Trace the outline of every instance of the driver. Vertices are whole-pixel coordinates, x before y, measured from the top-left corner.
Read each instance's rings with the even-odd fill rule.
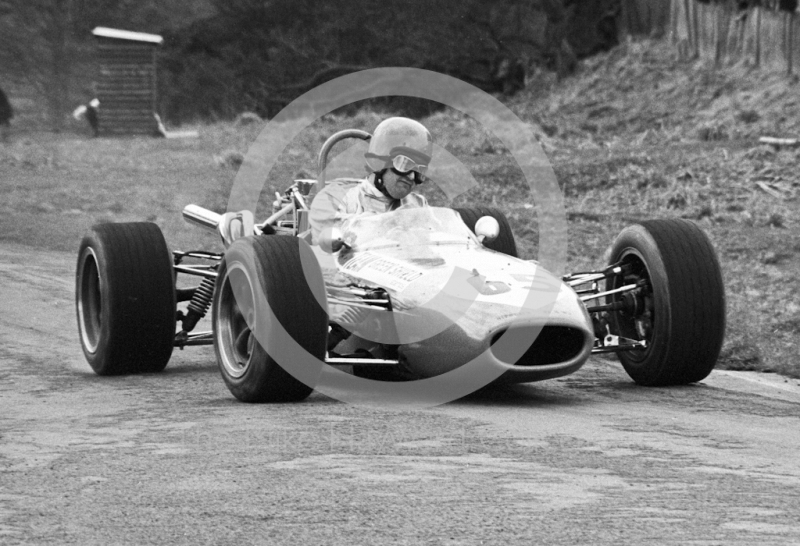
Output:
[[[376,128],[370,141],[368,151],[365,155],[368,177],[346,193],[335,219],[340,221],[362,213],[384,213],[402,206],[417,207],[428,206],[425,197],[411,190],[426,179],[424,175],[431,160],[432,148],[432,138],[430,132],[419,122],[403,117],[392,117],[381,122]]]

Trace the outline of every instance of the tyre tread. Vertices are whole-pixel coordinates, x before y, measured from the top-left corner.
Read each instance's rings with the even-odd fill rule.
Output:
[[[301,347],[321,360],[325,357],[328,322],[327,310],[320,306],[306,280],[300,257],[301,246],[308,244],[298,238],[287,236],[249,237],[240,244],[250,244],[254,253],[259,281],[268,300],[270,308],[283,327]],[[262,347],[267,356],[260,370],[247,370],[252,374],[243,381],[232,380],[220,366],[224,380],[235,397],[246,402],[291,402],[304,400],[314,389],[295,378],[270,356],[268,347]],[[314,282],[323,283],[321,274]],[[219,340],[215,334],[215,344]]]
[[[692,222],[678,219],[644,221],[639,224],[653,240],[663,263],[668,281],[670,317],[666,345],[660,348],[658,358],[644,369],[639,369],[621,352],[620,357],[629,374],[639,383],[650,385],[671,385],[691,383],[702,380],[713,370],[720,351],[725,329],[725,308],[724,289],[718,259],[709,239],[704,232]],[[619,240],[624,240],[624,230],[615,244],[615,252],[621,252]]]
[[[170,252],[159,227],[152,223],[135,222],[131,223],[112,223],[95,225],[81,243],[81,254],[88,245],[96,251],[99,269],[104,269],[101,277],[108,286],[108,312],[104,314],[108,324],[103,329],[107,338],[98,347],[97,355],[92,356],[87,353],[87,358],[98,375],[120,375],[134,373],[162,371],[167,364],[174,346],[176,308],[173,270]]]

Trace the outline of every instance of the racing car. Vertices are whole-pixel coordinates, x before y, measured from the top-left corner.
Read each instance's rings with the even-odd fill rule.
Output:
[[[556,277],[534,260],[520,260],[508,219],[496,208],[403,207],[389,213],[361,216],[337,226],[330,216],[331,206],[355,181],[326,181],[324,175],[331,147],[346,138],[369,139],[370,133],[349,129],[330,136],[319,153],[317,180],[295,180],[275,201],[273,214],[258,224],[249,210],[219,214],[193,204],[182,212],[188,222],[218,233],[226,252],[170,250],[159,227],[151,222],[110,223],[94,226],[81,242],[76,271],[76,303],[79,334],[84,356],[97,375],[115,375],[164,370],[175,347],[213,345],[219,370],[232,395],[244,402],[283,402],[304,400],[314,390],[314,373],[304,375],[311,361],[375,381],[415,381],[442,375],[474,362],[491,371],[492,383],[535,382],[577,372],[592,354],[615,352],[632,381],[647,386],[685,385],[706,378],[716,364],[725,332],[725,295],[718,258],[709,239],[694,223],[680,219],[648,220],[624,228],[613,243],[606,266]],[[211,310],[211,331],[195,331],[197,324]]]

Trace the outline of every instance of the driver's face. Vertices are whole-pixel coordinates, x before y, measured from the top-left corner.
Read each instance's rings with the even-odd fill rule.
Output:
[[[388,169],[383,176],[383,181],[387,192],[395,199],[402,199],[408,195],[412,190],[415,184],[413,171],[400,175],[396,174],[392,169]]]

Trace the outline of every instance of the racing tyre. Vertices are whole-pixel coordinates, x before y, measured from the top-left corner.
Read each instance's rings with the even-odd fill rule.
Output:
[[[287,402],[304,400],[312,391],[325,359],[328,326],[327,303],[321,270],[308,244],[298,238],[286,236],[250,237],[238,239],[229,247],[219,269],[212,309],[213,339],[218,364],[223,378],[230,391],[238,400],[246,402]]]
[[[485,247],[514,257],[518,257],[514,236],[511,228],[505,215],[500,211],[494,208],[486,207],[478,207],[476,208],[458,208],[453,209],[460,214],[462,219],[469,229],[474,233],[476,223],[482,216],[489,216],[493,217],[497,220],[500,227],[500,233],[498,237],[490,243],[485,244]]]
[[[108,223],[94,226],[81,242],[76,271],[76,303],[79,334],[84,355],[94,371],[99,375],[117,375],[141,372],[158,372],[165,368],[173,351],[176,323],[176,299],[172,258],[160,228],[152,223]]]
[[[709,239],[695,224],[684,220],[672,219],[647,221],[625,228],[613,243],[610,263],[622,262],[630,267],[624,278],[618,277],[611,283],[610,289],[639,282],[644,286],[638,293],[625,293],[609,296],[611,301],[625,303],[624,308],[611,314],[612,326],[620,336],[647,341],[647,349],[619,352],[618,357],[629,376],[638,384],[650,386],[680,385],[700,381],[710,374],[718,359],[725,332],[725,295],[718,259]]]

